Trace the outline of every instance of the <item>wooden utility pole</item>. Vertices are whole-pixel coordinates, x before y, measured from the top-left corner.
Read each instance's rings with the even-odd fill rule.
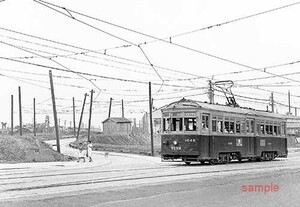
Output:
[[[76,139],[80,138],[79,137],[80,130],[81,126],[82,119],[84,111],[85,104],[87,95],[87,93],[84,94],[84,99],[82,109],[80,118],[78,127]]]
[[[90,132],[91,124],[92,114],[92,110],[93,96],[94,91],[92,90],[91,90],[90,105],[89,116],[88,131],[88,141],[90,141]]]
[[[290,99],[290,91],[288,91],[288,100],[289,112],[289,116],[291,114],[291,110]]]
[[[35,98],[33,98],[33,131],[35,138],[36,136],[36,113],[35,102]]]
[[[154,156],[154,151],[153,136],[153,131],[152,116],[152,105],[151,90],[151,82],[149,82],[149,107],[150,123],[150,129],[151,145],[151,155]]]
[[[57,115],[55,99],[54,87],[53,85],[52,72],[50,69],[49,72],[50,84],[52,100],[53,110],[54,119],[55,129],[56,137],[57,151],[60,153],[61,152],[60,149],[59,130],[58,125]]]
[[[76,135],[76,129],[75,116],[75,100],[73,96],[73,124],[74,138]]]
[[[122,116],[124,119],[124,109],[123,98],[122,101]]]
[[[110,98],[110,103],[109,108],[108,119],[110,117],[111,113],[111,108],[112,102],[112,98]]]
[[[13,95],[11,95],[11,135],[13,135],[14,124],[13,121]]]
[[[209,94],[208,92],[209,100],[210,104],[214,104],[214,94],[212,82],[213,81],[209,80]]]
[[[19,85],[18,89],[19,93],[19,118],[20,132],[20,136],[22,136],[22,112],[21,97],[21,88]]]
[[[273,114],[274,112],[274,100],[273,91],[271,94],[271,108]]]

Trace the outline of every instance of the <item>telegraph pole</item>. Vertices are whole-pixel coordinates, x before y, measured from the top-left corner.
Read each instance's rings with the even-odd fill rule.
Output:
[[[153,131],[152,116],[152,105],[151,90],[151,82],[149,82],[149,107],[150,123],[150,129],[151,145],[151,155],[154,156],[154,151],[153,136]]]
[[[289,116],[291,114],[291,110],[290,99],[290,91],[288,91],[288,100],[289,112]]]
[[[36,113],[35,102],[35,98],[33,98],[33,123],[34,121],[33,126],[33,131],[35,138],[36,136]]]
[[[111,113],[111,108],[112,102],[112,98],[110,98],[110,103],[109,108],[108,119],[110,117]]]
[[[75,116],[75,100],[73,96],[73,126],[74,130],[73,128],[74,134],[75,137],[76,135],[76,129]]]
[[[14,126],[13,121],[13,95],[11,95],[11,135],[13,135],[13,129],[14,127],[13,124]]]
[[[76,139],[80,138],[79,137],[80,129],[83,115],[84,111],[85,104],[86,100],[87,93],[84,94],[84,99],[82,109],[80,118],[77,132],[77,136]]]
[[[213,85],[211,80],[209,80],[209,93],[208,93],[210,104],[214,104],[214,96]]]
[[[92,90],[91,90],[90,105],[89,116],[88,131],[88,141],[90,141],[90,131],[91,125],[92,111],[93,96],[94,91]]]
[[[56,138],[57,150],[60,154],[60,147],[59,132],[57,116],[56,106],[55,99],[54,87],[53,85],[52,72],[50,69],[49,72],[50,84],[52,100],[53,110],[54,120],[55,128]]]
[[[123,98],[122,101],[122,116],[124,119],[124,109]]]
[[[273,114],[274,112],[274,100],[273,91],[271,94],[271,108]]]
[[[18,89],[19,93],[19,117],[20,131],[20,136],[22,136],[22,112],[21,97],[21,88],[19,85]]]

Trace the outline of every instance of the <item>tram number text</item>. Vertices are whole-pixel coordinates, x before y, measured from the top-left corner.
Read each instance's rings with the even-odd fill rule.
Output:
[[[189,142],[187,143],[191,142],[195,142],[197,140],[193,139],[185,139],[185,142]]]
[[[174,150],[181,150],[181,147],[176,146],[172,146],[171,149]]]

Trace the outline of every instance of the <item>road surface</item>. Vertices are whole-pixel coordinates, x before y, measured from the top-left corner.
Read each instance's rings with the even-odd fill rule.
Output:
[[[160,158],[128,154],[110,153],[106,158],[103,152],[94,152],[93,156],[94,162],[90,163],[64,162],[38,163],[4,164],[0,164],[0,206],[89,206],[94,207],[107,206],[144,206],[235,206],[299,206],[300,200],[299,194],[300,190],[300,150],[291,148],[289,158],[270,162],[249,162],[214,165],[205,165],[193,164],[189,166],[181,163],[173,163],[161,162]],[[68,144],[72,139],[61,140],[61,150],[63,154],[75,155],[77,150],[69,148]]]

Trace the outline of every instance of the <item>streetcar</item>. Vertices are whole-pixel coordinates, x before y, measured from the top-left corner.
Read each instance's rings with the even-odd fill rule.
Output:
[[[286,128],[286,118],[282,115],[265,111],[261,111],[248,108],[236,107],[229,106],[196,101],[183,98],[166,106],[162,111],[161,154],[162,161],[180,161],[189,164],[192,162],[198,162],[202,164],[206,162],[213,164],[218,163],[228,163],[234,160],[239,161],[246,160],[272,160],[278,157],[287,157],[288,153],[287,147]]]

